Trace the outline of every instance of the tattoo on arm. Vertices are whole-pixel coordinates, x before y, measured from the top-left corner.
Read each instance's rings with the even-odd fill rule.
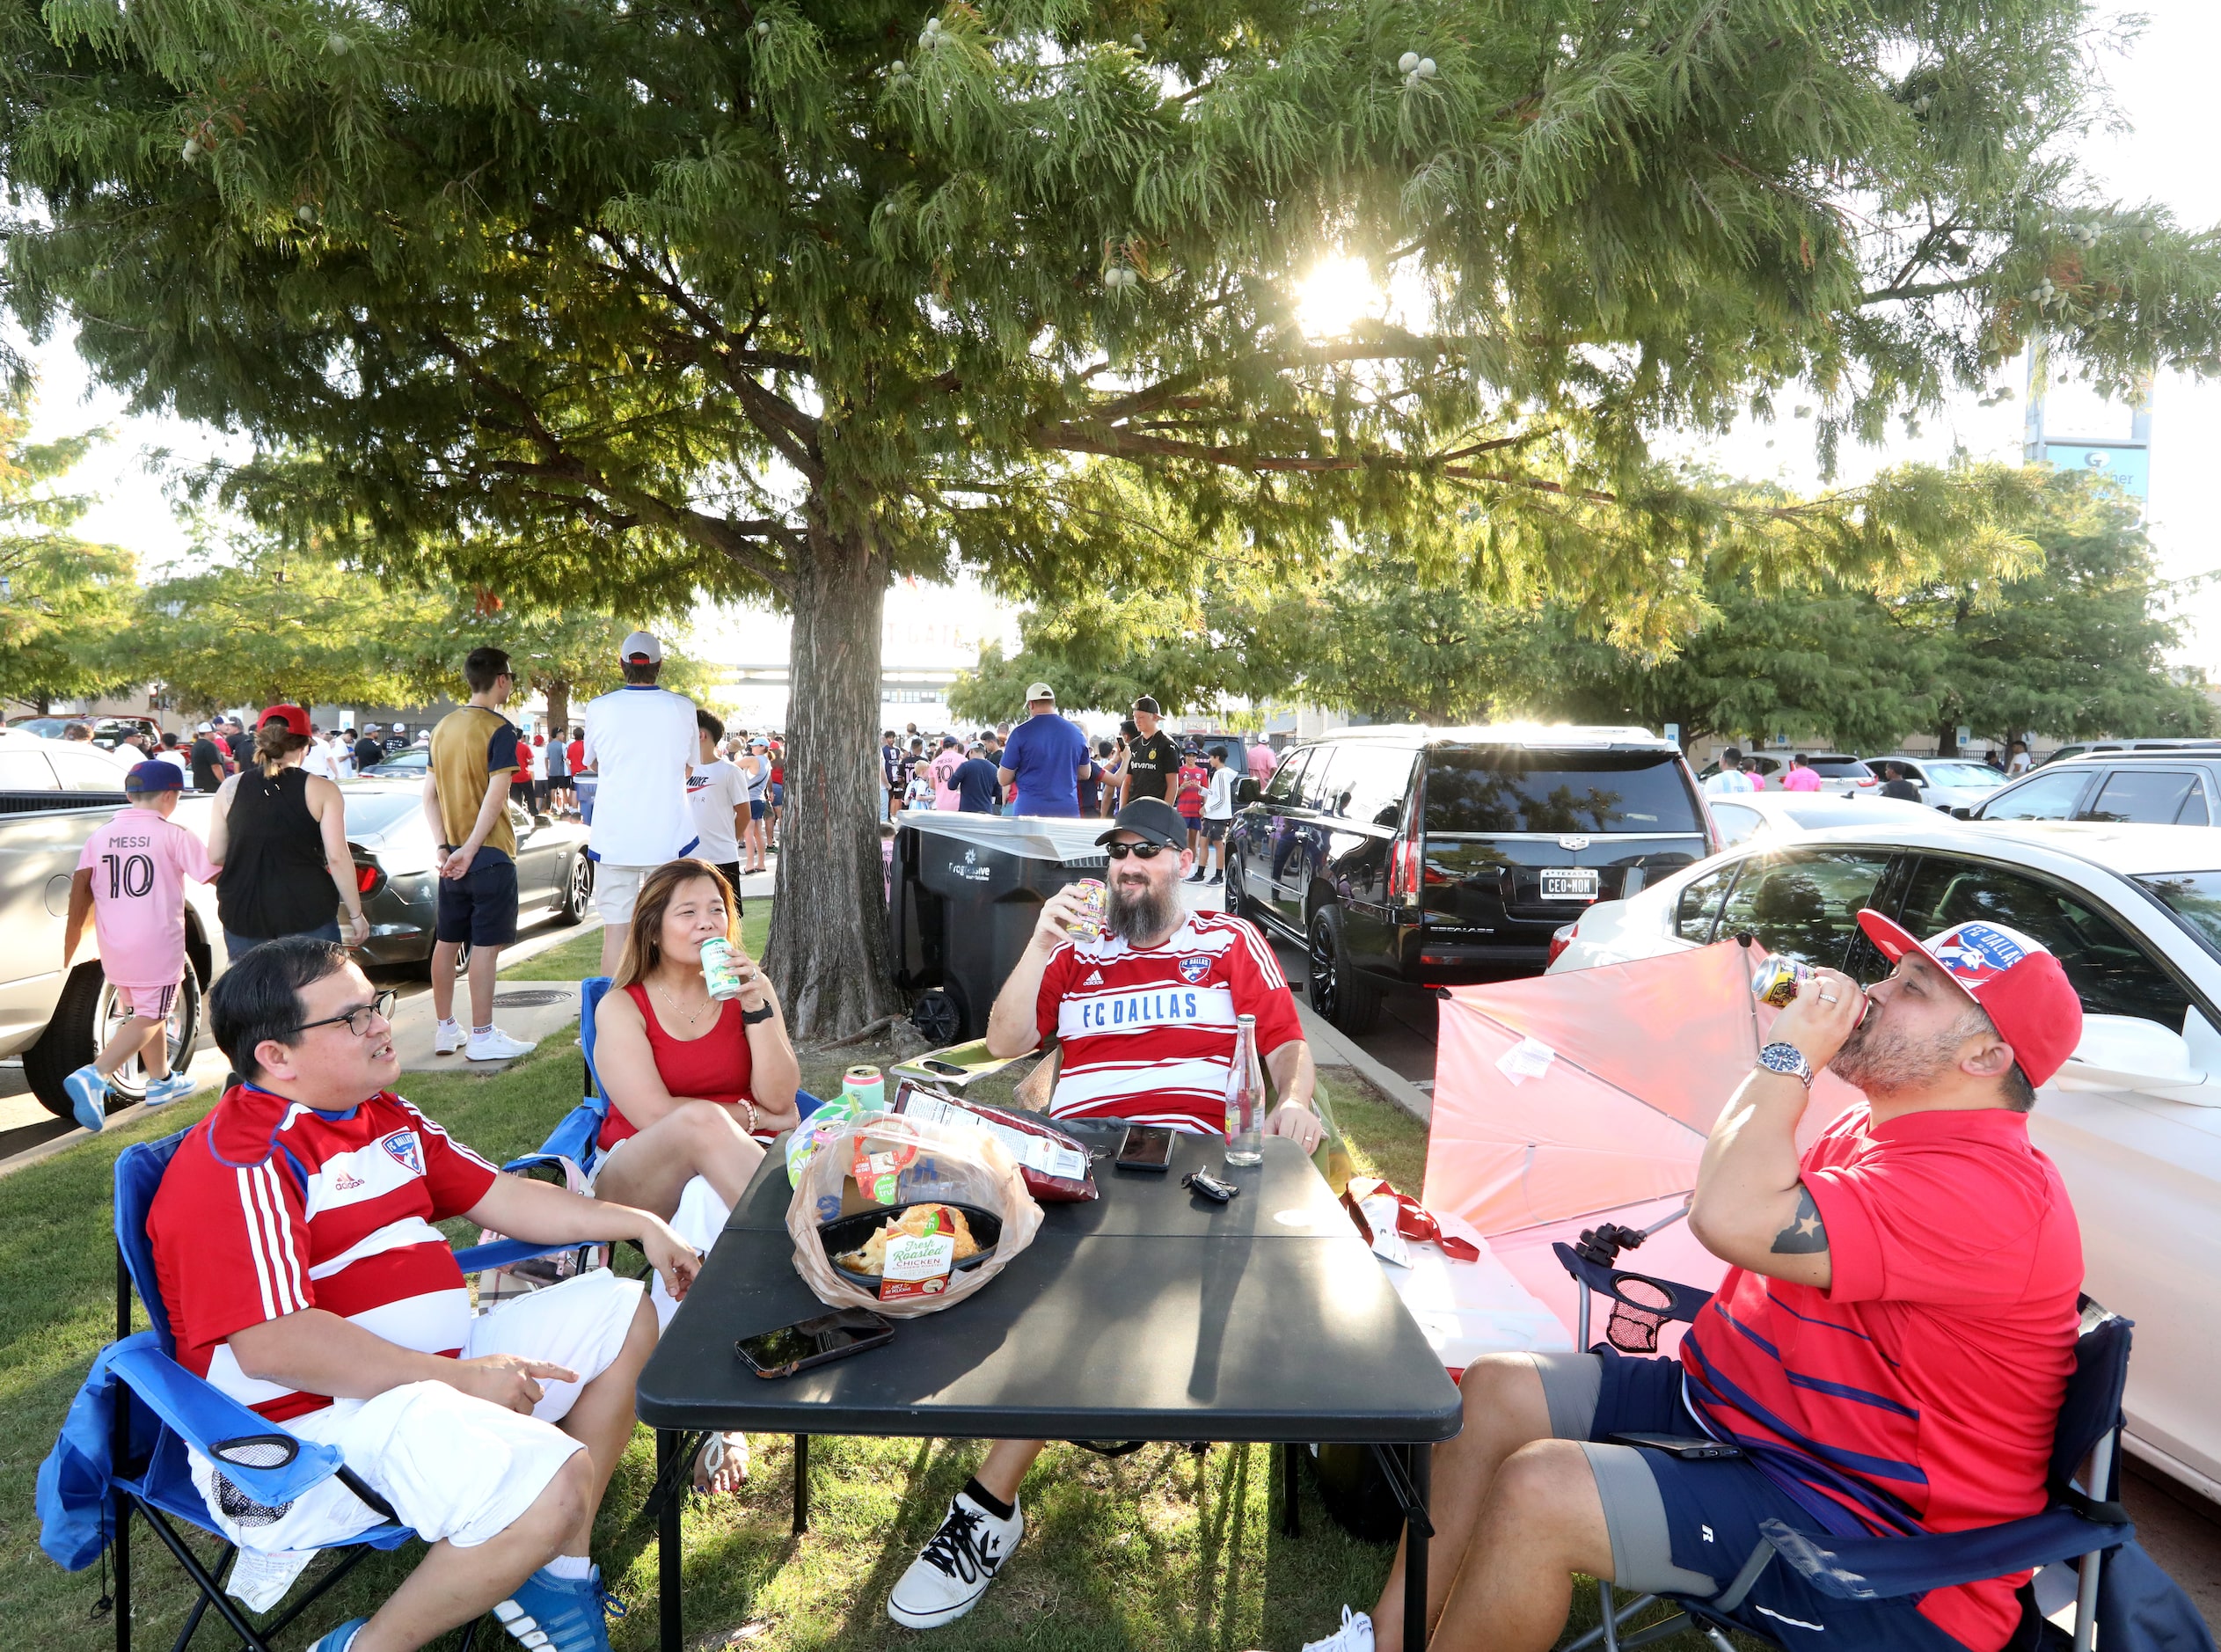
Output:
[[[1790,1223],[1779,1231],[1772,1241],[1771,1251],[1777,1254],[1808,1254],[1826,1252],[1830,1246],[1819,1210],[1808,1189],[1800,1184],[1797,1210]]]

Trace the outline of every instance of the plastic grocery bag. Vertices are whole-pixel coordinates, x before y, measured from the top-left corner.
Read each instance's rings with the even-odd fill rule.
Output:
[[[796,1272],[829,1306],[866,1308],[896,1319],[936,1312],[979,1291],[1031,1242],[1041,1224],[1041,1208],[1027,1192],[1018,1164],[1004,1144],[983,1129],[885,1115],[842,1121],[814,1133],[814,1148],[797,1165],[789,1158],[794,1181],[787,1217]],[[969,1207],[999,1219],[1000,1233],[981,1260],[956,1269],[930,1292],[887,1298],[844,1276],[828,1254],[819,1230],[826,1223],[881,1209],[892,1218],[906,1207],[926,1202]]]

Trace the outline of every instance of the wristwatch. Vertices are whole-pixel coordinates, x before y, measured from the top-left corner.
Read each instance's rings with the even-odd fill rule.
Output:
[[[744,1023],[752,1025],[760,1023],[771,1018],[775,1012],[772,1005],[767,1004],[758,1010],[749,1011],[744,1008],[742,1017]]]
[[[1808,1091],[1815,1078],[1814,1071],[1802,1051],[1794,1044],[1786,1041],[1775,1041],[1763,1047],[1757,1056],[1758,1064],[1769,1071],[1799,1078]]]

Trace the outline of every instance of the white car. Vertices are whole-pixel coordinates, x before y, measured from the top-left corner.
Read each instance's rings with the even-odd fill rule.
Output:
[[[1867,765],[1879,781],[1888,779],[1888,764],[1903,765],[1907,777],[1920,791],[1922,803],[1947,812],[1954,807],[1977,808],[1991,792],[2005,784],[2005,777],[1998,771],[1976,760],[1958,758],[1918,757],[1902,755],[1867,760]],[[1876,797],[1875,792],[1861,791],[1862,797]]]
[[[1626,900],[1599,903],[1578,919],[1551,973],[1655,956],[1748,932],[1768,949],[1873,982],[1889,967],[1855,925],[1856,910],[1871,905],[1921,937],[1982,917],[2037,937],[2055,951],[2083,1000],[2086,1032],[2075,1056],[2038,1094],[2031,1137],[2059,1168],[2079,1216],[2088,1295],[2137,1322],[2127,1399],[2128,1450],[2210,1498],[2221,1497],[2221,1398],[2213,1384],[2214,1327],[2221,1322],[2221,1273],[2209,1244],[2221,1205],[2221,833],[2203,828],[2085,822],[1961,822],[1936,815],[1918,822],[1825,831],[1779,846],[1762,837],[1674,874]]]
[[[44,792],[53,790],[120,793],[135,757],[121,758],[87,742],[67,742],[11,728],[0,730],[0,791]]]
[[[1705,800],[1718,827],[1722,845],[1729,848],[1759,837],[1772,844],[1794,839],[1816,830],[1899,820],[1925,822],[1929,812],[1922,806],[1892,799],[1850,797],[1837,792],[1794,793],[1771,791],[1708,797]]]

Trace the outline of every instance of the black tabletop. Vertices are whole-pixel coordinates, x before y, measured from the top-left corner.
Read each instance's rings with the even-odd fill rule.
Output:
[[[1268,1137],[1264,1166],[1232,1173],[1245,1191],[1224,1209],[1179,1187],[1187,1168],[1222,1169],[1216,1138],[1183,1137],[1168,1176],[1095,1168],[1103,1199],[1085,1205],[1048,1205],[1036,1240],[980,1293],[941,1312],[899,1322],[890,1344],[778,1382],[756,1378],[732,1351],[734,1341],[826,1311],[793,1270],[784,1217],[788,1191],[780,1156],[770,1157],[641,1375],[639,1414],[654,1427],[917,1436],[1434,1442],[1458,1433],[1460,1400],[1440,1363],[1307,1159],[1289,1141]]]

